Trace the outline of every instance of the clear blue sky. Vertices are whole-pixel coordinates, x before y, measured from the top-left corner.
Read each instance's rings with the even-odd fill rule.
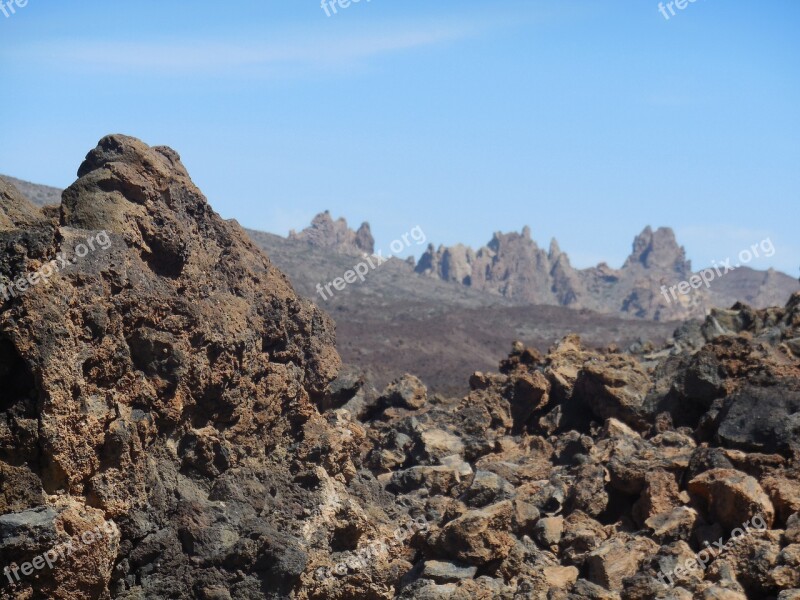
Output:
[[[355,224],[369,220],[380,248],[418,224],[435,243],[483,245],[495,230],[520,230],[525,223],[544,247],[554,235],[579,267],[605,261],[620,267],[634,236],[646,225],[674,227],[696,268],[732,255],[770,235],[776,255],[752,266],[773,266],[796,276],[800,262],[800,7],[798,0],[698,0],[666,21],[652,0],[576,1],[362,0],[328,18],[317,0],[76,2],[31,0],[8,19],[0,13],[0,87],[3,97],[0,142],[0,172],[56,187],[71,184],[83,156],[106,133],[119,132],[175,148],[218,213],[252,227],[283,234],[304,227],[315,213],[327,209]]]

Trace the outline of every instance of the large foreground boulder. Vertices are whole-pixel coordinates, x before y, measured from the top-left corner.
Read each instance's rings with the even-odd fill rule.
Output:
[[[359,505],[349,501],[343,484],[357,474],[350,457],[363,432],[345,423],[326,421],[313,405],[339,370],[331,319],[310,303],[297,296],[286,279],[251,242],[236,223],[221,220],[191,181],[177,154],[167,147],[152,148],[133,138],[116,135],[104,138],[80,166],[78,179],[64,194],[60,211],[41,212],[3,184],[0,190],[0,284],[4,285],[0,321],[0,510],[0,567],[23,569],[0,581],[1,598],[280,598],[299,586],[329,552],[341,510],[358,520]],[[87,529],[106,524],[114,533],[31,575],[25,565]],[[387,519],[378,509],[359,531],[375,533]]]

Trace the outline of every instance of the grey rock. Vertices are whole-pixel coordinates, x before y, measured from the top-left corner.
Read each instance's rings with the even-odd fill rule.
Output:
[[[450,562],[430,560],[425,562],[420,576],[425,579],[429,579],[434,581],[439,584],[450,583],[455,583],[464,579],[473,579],[477,571],[477,567],[473,566],[465,566]]]
[[[723,407],[718,418],[719,425],[717,435],[722,444],[732,448],[769,453],[786,452],[800,448],[800,391],[786,385],[778,385],[770,387],[759,387],[747,385],[725,400]]]
[[[21,552],[42,547],[44,545],[55,543],[57,536],[54,522],[58,514],[56,510],[48,507],[41,507],[16,513],[7,514],[0,516],[0,555],[5,555],[12,559],[11,553],[17,551]]]
[[[479,508],[504,500],[512,498],[514,494],[514,488],[509,482],[492,472],[477,470],[472,482],[460,499],[468,505],[475,508]]]

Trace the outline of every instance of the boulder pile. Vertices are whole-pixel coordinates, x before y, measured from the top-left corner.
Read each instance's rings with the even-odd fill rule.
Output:
[[[370,444],[364,451],[364,464],[414,517],[426,519],[430,526],[413,537],[413,567],[404,575],[398,592],[401,598],[688,599],[800,599],[800,363],[800,295],[795,295],[785,308],[754,311],[745,306],[712,312],[704,324],[686,324],[667,348],[646,354],[584,349],[576,335],[563,339],[544,356],[518,342],[497,373],[475,373],[470,382],[472,391],[465,399],[426,398],[423,385],[411,375],[397,382],[368,408],[352,406],[365,423]]]
[[[0,598],[34,600],[427,599],[799,599],[800,586],[800,294],[782,308],[755,310],[739,305],[682,326],[666,347],[593,350],[569,335],[544,355],[517,342],[496,373],[475,373],[463,399],[430,395],[422,381],[408,374],[377,394],[356,369],[340,367],[331,318],[296,294],[286,277],[250,242],[237,223],[220,220],[194,185],[175,151],[114,134],[89,153],[58,207],[36,208],[0,179],[0,195],[0,423]]]

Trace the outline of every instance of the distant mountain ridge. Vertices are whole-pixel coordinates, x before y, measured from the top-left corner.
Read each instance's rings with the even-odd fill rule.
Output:
[[[476,251],[463,245],[448,247],[430,245],[415,267],[417,273],[500,295],[518,303],[554,305],[612,313],[617,312],[636,317],[658,320],[701,318],[713,307],[727,307],[740,300],[760,309],[785,302],[800,286],[793,278],[771,269],[765,272],[741,267],[686,295],[677,294],[677,298],[667,297],[663,291],[693,276],[691,261],[687,260],[684,248],[678,244],[672,229],[664,227],[654,230],[648,226],[634,240],[631,254],[620,269],[613,269],[604,263],[587,269],[575,269],[553,239],[547,252],[532,239],[528,226],[519,233],[496,233],[488,244]]]
[[[396,269],[395,280],[402,279],[406,287],[419,286],[416,275],[450,284],[445,287],[424,287],[437,302],[458,302],[457,286],[477,292],[472,301],[486,306],[501,299],[514,306],[539,305],[564,307],[659,321],[671,321],[703,318],[712,307],[728,307],[740,301],[757,308],[784,304],[800,286],[794,278],[772,269],[762,271],[741,267],[688,294],[667,299],[663,290],[687,280],[693,275],[692,266],[671,228],[663,227],[654,230],[649,225],[634,239],[631,253],[621,268],[615,269],[604,263],[585,269],[576,269],[554,239],[545,251],[532,239],[530,227],[525,226],[520,233],[495,233],[487,245],[476,250],[461,244],[449,247],[430,244],[416,264],[405,262]],[[328,210],[317,215],[309,226],[298,233],[292,230],[288,237],[251,235],[255,239],[270,240],[268,251],[275,253],[284,240],[296,248],[304,245],[343,255],[372,254],[376,245],[368,223],[364,223],[356,230],[351,229],[344,218],[334,220]],[[60,203],[60,190],[5,177],[37,205]],[[313,297],[313,288],[320,280],[306,282],[308,270],[294,260],[292,265],[281,265],[301,290]],[[342,275],[334,269],[330,273],[331,278]]]
[[[37,206],[56,205],[60,205],[62,190],[58,188],[32,183],[9,176],[5,175],[0,175],[0,177],[11,183],[18,191],[30,201]]]

